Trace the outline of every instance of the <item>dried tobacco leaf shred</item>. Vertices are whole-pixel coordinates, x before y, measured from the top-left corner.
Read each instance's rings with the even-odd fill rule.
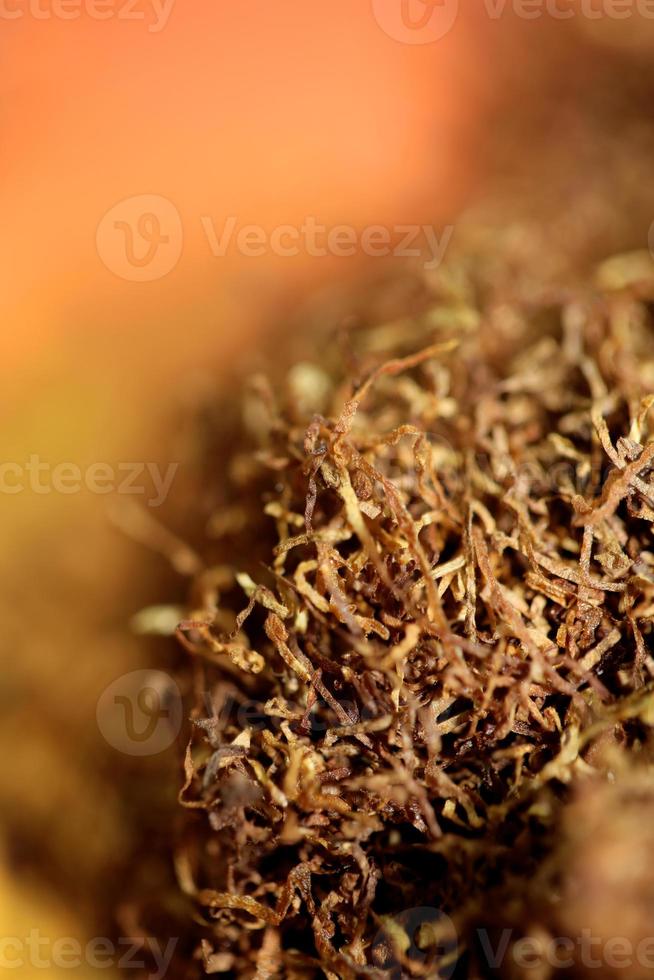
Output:
[[[228,455],[220,458],[222,499],[209,525],[220,559],[199,571],[179,637],[188,653],[194,699],[181,802],[190,818],[177,854],[178,879],[195,904],[200,954],[206,971],[240,978],[482,976],[487,968],[474,927],[511,924],[521,936],[584,926],[568,851],[580,830],[565,808],[585,821],[589,796],[599,839],[617,834],[615,821],[604,826],[597,810],[615,782],[640,785],[650,771],[654,717],[654,553],[651,532],[654,516],[654,335],[646,283],[592,284],[574,289],[546,287],[526,298],[519,289],[494,288],[464,265],[432,279],[415,314],[380,326],[360,324],[332,341],[315,338],[314,359],[298,363],[275,388],[257,376],[242,391],[243,410]],[[607,871],[594,865],[591,841],[577,860],[583,880],[606,884]],[[572,888],[571,915],[552,896]],[[647,815],[654,809],[650,788],[645,789]]]

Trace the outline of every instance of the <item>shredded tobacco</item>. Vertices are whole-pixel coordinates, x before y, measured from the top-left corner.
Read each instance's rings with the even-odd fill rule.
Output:
[[[258,374],[242,387],[240,415],[220,449],[220,498],[208,526],[217,554],[200,567],[178,637],[188,655],[192,723],[180,800],[189,817],[177,851],[178,879],[195,906],[199,957],[210,974],[263,978],[469,976],[492,972],[475,928],[511,924],[521,935],[544,936],[586,924],[572,877],[581,824],[601,824],[598,806],[623,812],[618,793],[637,794],[652,761],[654,565],[654,326],[642,255],[611,260],[588,283],[531,292],[508,288],[492,263],[493,290],[475,264],[461,262],[430,277],[406,317],[375,325],[360,319],[314,341],[314,352],[273,385]],[[578,859],[584,881],[601,880],[588,840]],[[571,919],[560,906],[560,891],[573,890]],[[610,818],[598,837],[619,833]],[[555,975],[545,963],[539,977]]]

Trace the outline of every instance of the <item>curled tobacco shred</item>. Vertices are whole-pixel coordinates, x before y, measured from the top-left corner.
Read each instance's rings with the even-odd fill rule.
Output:
[[[178,628],[195,694],[180,802],[189,815],[177,857],[179,881],[196,906],[199,954],[208,972],[256,978],[464,976],[475,953],[470,930],[487,916],[489,901],[519,922],[524,882],[552,848],[560,809],[578,783],[620,773],[626,755],[649,767],[654,719],[653,615],[654,611],[654,348],[648,284],[623,272],[618,284],[604,271],[590,284],[525,296],[499,279],[493,258],[491,290],[482,266],[462,263],[429,278],[411,315],[373,326],[364,322],[313,341],[314,356],[298,363],[274,386],[257,375],[241,391],[242,410],[221,460],[220,501],[208,525],[216,551],[195,577],[186,618]],[[454,951],[437,917],[424,929],[409,912],[428,909],[448,919],[459,938]]]

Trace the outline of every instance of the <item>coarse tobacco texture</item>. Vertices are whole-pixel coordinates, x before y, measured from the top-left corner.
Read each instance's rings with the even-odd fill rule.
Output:
[[[410,317],[378,326],[360,324],[330,341],[316,338],[314,360],[295,365],[275,389],[259,375],[244,386],[241,423],[222,462],[224,496],[209,529],[222,543],[222,560],[199,570],[178,636],[190,658],[194,702],[181,803],[192,812],[177,854],[178,877],[196,905],[201,954],[207,971],[241,977],[391,977],[467,975],[476,956],[471,927],[490,920],[522,922],[527,902],[537,902],[530,918],[548,930],[552,868],[539,896],[519,899],[544,855],[554,853],[559,813],[576,786],[650,765],[650,733],[654,720],[652,639],[654,482],[654,332],[638,256],[614,259],[586,286],[519,296],[486,292],[469,270],[458,270],[455,289],[443,278]]]

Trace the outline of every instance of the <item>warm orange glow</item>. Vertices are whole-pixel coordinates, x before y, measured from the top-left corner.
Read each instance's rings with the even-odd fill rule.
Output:
[[[133,10],[145,20],[35,19],[29,9],[54,10],[47,0],[25,0],[23,18],[2,23],[9,54],[3,72],[5,90],[3,211],[5,235],[1,263],[11,272],[2,296],[3,317],[16,325],[5,338],[11,360],[28,357],[34,342],[47,343],[81,329],[87,346],[98,331],[150,340],[164,332],[172,345],[178,319],[190,307],[219,310],[230,294],[234,277],[269,294],[271,266],[279,289],[325,273],[327,262],[253,260],[230,252],[225,259],[214,259],[200,221],[208,215],[219,229],[229,216],[271,229],[280,224],[299,224],[309,214],[328,225],[344,222],[356,226],[437,219],[458,202],[470,163],[457,152],[457,139],[472,113],[464,73],[455,70],[470,43],[463,27],[437,45],[411,46],[392,40],[381,29],[367,3],[334,0],[329,5],[299,4],[296,0],[175,3],[166,21],[161,6],[141,3]],[[184,228],[184,251],[177,266],[166,278],[151,284],[122,282],[100,262],[95,245],[96,229],[104,213],[122,199],[141,194],[162,194],[178,208]],[[186,332],[203,328],[185,323]]]

